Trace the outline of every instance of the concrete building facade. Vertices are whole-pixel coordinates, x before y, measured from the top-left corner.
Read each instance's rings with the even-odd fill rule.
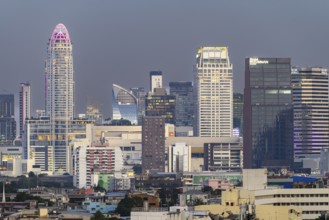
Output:
[[[233,113],[233,81],[232,68],[233,68],[228,55],[228,47],[200,47],[197,54],[195,72],[195,97],[197,104],[197,108],[196,117],[197,121],[196,126],[196,135],[202,137],[232,137],[232,129],[233,121],[232,117]]]

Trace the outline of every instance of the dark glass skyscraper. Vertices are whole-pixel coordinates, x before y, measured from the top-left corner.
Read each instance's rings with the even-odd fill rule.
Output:
[[[173,95],[167,95],[165,89],[163,88],[156,88],[154,89],[154,93],[149,92],[146,98],[145,103],[145,115],[148,116],[162,116],[166,119],[165,120],[166,123],[175,124],[175,111],[176,97]]]
[[[293,149],[293,121],[292,98],[290,82],[291,82],[291,63],[290,58],[246,58],[245,63],[244,121],[244,168],[279,167],[290,166],[293,161],[292,153]]]
[[[0,96],[0,145],[12,145],[14,140],[15,140],[16,134],[16,125],[14,113],[14,95],[10,94],[3,94],[1,95]]]
[[[238,129],[239,132],[242,132],[243,118],[243,103],[244,105],[243,98],[243,94],[239,93],[234,93],[233,96],[233,129]]]
[[[194,117],[194,104],[195,102],[193,98],[193,89],[192,82],[171,82],[169,83],[170,91],[170,95],[174,95],[176,98],[176,106],[175,115],[176,119],[175,124],[177,126],[189,126],[193,127]]]

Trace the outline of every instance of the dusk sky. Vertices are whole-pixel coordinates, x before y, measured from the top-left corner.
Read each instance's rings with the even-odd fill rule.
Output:
[[[99,105],[105,117],[111,116],[111,99],[112,83],[118,84],[128,89],[132,87],[149,87],[149,71],[162,69],[166,87],[170,81],[193,81],[193,69],[197,48],[201,46],[228,46],[233,69],[234,81],[234,91],[242,92],[244,87],[244,58],[251,56],[268,57],[291,57],[293,66],[316,66],[329,67],[329,1],[321,0],[317,1],[301,0],[279,1],[248,0],[234,1],[150,0],[113,1],[107,0],[102,1],[62,0],[51,1],[37,0],[22,1],[9,0],[0,2],[0,64],[1,70],[0,93],[14,93],[17,102],[19,83],[29,81],[31,85],[33,110],[44,108],[44,70],[46,54],[46,45],[54,27],[60,22],[66,25],[73,43],[74,75],[76,86],[76,113],[84,113],[88,101]]]

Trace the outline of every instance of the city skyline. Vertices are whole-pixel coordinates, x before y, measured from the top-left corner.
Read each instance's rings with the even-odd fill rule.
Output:
[[[205,12],[199,10],[204,4],[197,2],[181,3],[166,2],[112,3],[108,2],[103,4],[82,2],[78,5],[70,1],[64,8],[59,5],[53,5],[40,1],[32,1],[25,3],[13,1],[0,3],[0,27],[5,34],[0,37],[1,41],[5,43],[0,57],[3,75],[7,79],[0,84],[1,92],[14,93],[17,98],[19,82],[29,81],[31,85],[32,111],[44,107],[43,99],[44,89],[43,85],[44,59],[48,34],[57,23],[65,23],[74,40],[74,56],[76,85],[77,113],[86,112],[87,98],[90,97],[101,106],[102,112],[105,116],[111,116],[111,83],[117,83],[125,88],[136,87],[144,87],[148,90],[148,73],[153,70],[162,70],[165,77],[165,87],[171,81],[193,81],[193,68],[197,48],[204,45],[214,46],[221,45],[229,47],[232,62],[234,66],[234,92],[242,92],[243,86],[244,58],[252,56],[283,57],[291,57],[293,66],[329,66],[327,58],[329,32],[325,30],[318,32],[319,27],[324,27],[328,16],[325,10],[329,3],[315,3],[295,1],[289,2],[283,8],[278,2],[240,1],[235,3],[227,2],[212,3]],[[194,29],[205,23],[209,24],[201,32]],[[305,8],[312,16],[305,16]],[[127,64],[126,59],[132,61]],[[47,10],[47,16],[43,13]]]

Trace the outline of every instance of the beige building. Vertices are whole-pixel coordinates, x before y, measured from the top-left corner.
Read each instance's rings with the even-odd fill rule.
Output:
[[[266,169],[256,169],[252,170],[243,170],[243,188],[235,188],[227,190],[222,194],[222,205],[217,207],[216,209],[212,209],[212,207],[205,208],[204,206],[198,207],[202,210],[209,210],[210,212],[221,213],[229,210],[234,213],[240,213],[241,207],[248,205],[249,214],[251,210],[253,211],[258,219],[314,219],[320,216],[321,214],[329,211],[329,188],[300,188],[286,189],[275,187],[267,187],[267,173]],[[253,209],[250,210],[250,205]]]

